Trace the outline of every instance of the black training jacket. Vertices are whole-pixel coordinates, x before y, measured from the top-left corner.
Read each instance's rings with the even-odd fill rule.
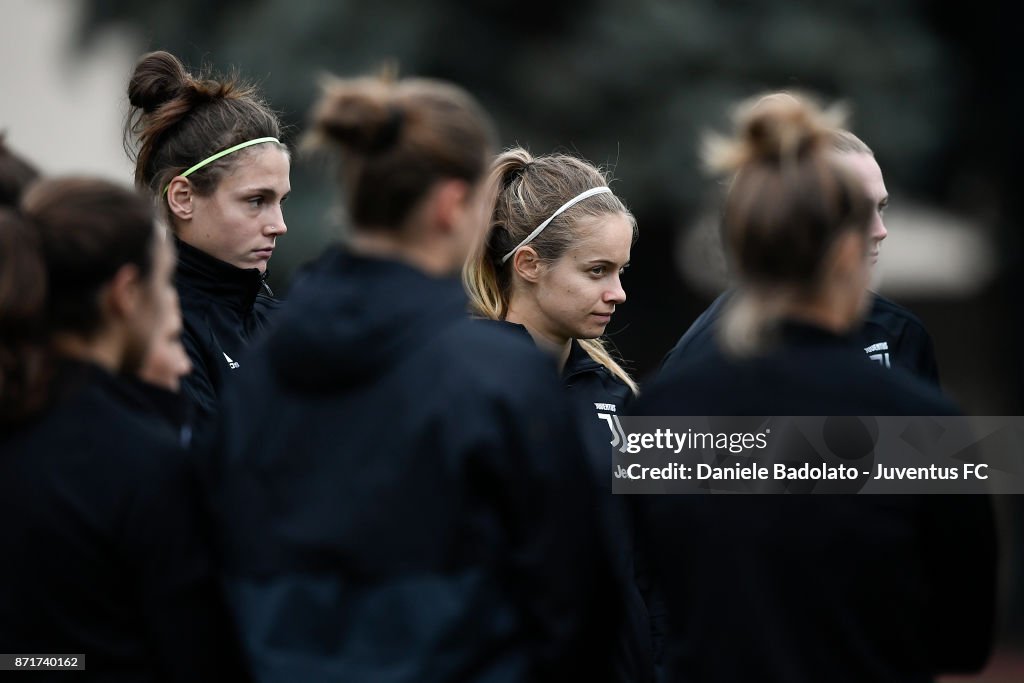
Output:
[[[135,376],[122,376],[121,379],[129,393],[129,399],[139,411],[156,418],[169,430],[176,442],[184,448],[188,448],[191,442],[193,421],[190,414],[192,406],[182,394],[150,383]]]
[[[223,430],[214,447],[212,479],[224,548],[230,600],[254,672],[260,681],[505,681],[608,680],[608,653],[615,625],[611,562],[595,512],[594,485],[551,360],[519,335],[467,318],[465,296],[456,280],[435,279],[401,263],[358,256],[333,247],[297,281],[273,331],[242,358],[248,370],[226,390],[222,405]]]
[[[617,443],[621,429],[618,422],[633,396],[630,388],[590,356],[576,339],[570,341],[570,351],[561,375],[568,396],[574,408],[587,453],[595,473],[600,494],[605,503],[601,513],[605,517],[624,593],[625,618],[619,632],[613,657],[616,680],[625,683],[645,683],[654,679],[654,647],[652,643],[652,625],[647,603],[651,601],[647,574],[636,567],[633,523],[626,508],[611,491],[612,469],[612,442]],[[496,324],[519,333],[526,339],[531,338],[525,326],[504,321]],[[659,630],[661,616],[656,613],[654,629]],[[655,600],[654,612],[661,612]]]
[[[240,657],[211,558],[209,539],[211,521],[203,505],[196,476],[170,429],[156,416],[139,411],[134,389],[98,366],[68,361],[62,365],[49,408],[29,421],[5,428],[0,437],[0,602],[0,653],[85,655],[83,680],[115,682],[242,680]]]
[[[920,683],[946,672],[979,670],[990,651],[994,625],[996,553],[993,517],[988,495],[784,495],[680,495],[636,496],[639,531],[667,603],[671,627],[666,652],[670,680],[712,683],[753,680],[792,683],[843,682]],[[769,416],[774,415],[955,415],[958,410],[931,385],[907,373],[887,371],[858,352],[851,341],[806,324],[788,323],[782,327],[780,344],[766,354],[741,360],[727,357],[714,347],[662,371],[630,410],[637,415]]]
[[[625,617],[614,651],[614,664],[617,680],[623,683],[645,683],[655,679],[653,634],[660,637],[662,605],[651,593],[647,572],[636,566],[635,535],[630,510],[611,492],[612,470],[612,443],[617,442],[619,429],[618,418],[624,413],[633,397],[632,389],[592,358],[576,340],[572,340],[569,355],[561,375],[567,392],[577,411],[585,444],[597,477],[600,492],[609,502],[611,541],[625,587]]]
[[[207,420],[215,413],[219,395],[227,379],[243,371],[239,359],[244,350],[268,324],[279,302],[271,296],[263,275],[256,269],[241,269],[213,257],[177,239],[178,259],[175,282],[180,299],[183,321],[182,342],[192,362],[192,372],[182,379],[182,392],[191,403],[195,419],[200,422]]]
[[[938,386],[939,376],[933,341],[920,319],[907,309],[876,293],[872,293],[871,307],[857,331],[850,335],[851,339],[872,360],[887,368],[899,367]],[[662,362],[662,369],[669,369],[691,356],[702,353],[712,345],[717,329],[716,323],[722,314],[734,290],[728,290],[717,298],[691,325]]]

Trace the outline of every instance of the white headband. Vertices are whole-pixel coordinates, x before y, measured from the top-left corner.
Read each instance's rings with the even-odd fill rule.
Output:
[[[501,259],[503,265],[518,250],[529,243],[534,239],[559,215],[579,202],[592,196],[604,193],[612,193],[612,190],[606,186],[602,186],[588,190],[578,195],[564,204],[559,208],[547,219],[531,232],[528,236]]]

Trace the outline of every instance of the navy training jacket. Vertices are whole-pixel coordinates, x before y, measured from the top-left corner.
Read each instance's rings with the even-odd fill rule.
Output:
[[[465,297],[457,281],[433,278],[401,263],[357,256],[333,247],[298,280],[274,330],[242,360],[248,370],[225,391],[222,407],[223,428],[214,446],[212,479],[231,603],[255,677],[262,681],[505,681],[608,680],[607,654],[617,625],[610,558],[595,511],[594,485],[551,360],[518,335],[467,318]]]
[[[991,649],[995,622],[997,549],[991,500],[985,495],[770,495],[683,495],[632,496],[640,521],[638,529],[668,607],[670,631],[665,651],[669,680],[698,680],[710,683],[752,680],[783,683],[835,682],[924,683],[943,673],[976,671],[982,667]],[[752,358],[730,358],[715,345],[662,370],[630,409],[636,415],[780,416],[797,415],[958,415],[958,408],[930,384],[905,372],[890,372],[861,354],[853,341],[808,324],[787,321],[781,326],[779,344]]]
[[[860,327],[850,335],[851,340],[864,351],[868,358],[887,368],[899,367],[937,386],[940,382],[933,340],[919,318],[907,309],[876,293],[872,293],[871,307]],[[690,357],[704,353],[713,344],[718,322],[734,290],[726,290],[693,322],[662,362],[662,370],[671,369]]]

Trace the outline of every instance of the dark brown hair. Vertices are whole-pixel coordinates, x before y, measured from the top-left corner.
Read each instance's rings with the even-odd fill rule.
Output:
[[[152,269],[157,232],[152,202],[137,192],[102,179],[77,177],[41,180],[32,186],[23,197],[21,215],[4,211],[0,223],[0,384],[3,408],[0,419],[14,420],[39,408],[45,399],[47,377],[53,362],[48,343],[53,334],[67,332],[87,337],[95,334],[103,324],[99,295],[122,266],[135,265],[144,278]]]
[[[399,229],[413,208],[438,180],[452,178],[475,183],[484,176],[496,139],[490,118],[469,94],[452,84],[426,79],[404,79],[396,81],[386,78],[365,77],[347,80],[332,78],[324,83],[322,95],[312,114],[312,143],[335,145],[341,152],[340,180],[354,228]]]
[[[43,311],[46,297],[46,273],[36,234],[30,229],[21,217],[12,210],[0,208],[0,424],[15,422],[39,409],[45,401],[45,386],[48,380],[50,368],[42,342]]]
[[[142,277],[148,276],[153,264],[155,217],[151,202],[137,192],[105,180],[83,177],[68,177],[41,181],[28,190],[22,202],[23,215],[37,235],[46,269],[48,294],[45,313],[48,331],[91,335],[103,324],[97,295],[123,265],[134,264]]]
[[[172,178],[213,154],[243,142],[262,137],[281,137],[281,128],[277,116],[262,100],[254,86],[243,82],[236,76],[212,77],[208,72],[193,76],[173,54],[158,50],[142,56],[136,64],[127,89],[131,109],[125,123],[124,137],[125,149],[136,163],[135,182],[138,187],[148,189],[155,197],[160,195]],[[242,150],[211,163],[190,175],[189,180],[196,193],[205,196],[213,192],[222,178],[248,150]]]
[[[29,185],[37,179],[39,174],[35,167],[27,160],[11,151],[6,145],[4,135],[0,133],[0,207],[17,207],[22,195]]]

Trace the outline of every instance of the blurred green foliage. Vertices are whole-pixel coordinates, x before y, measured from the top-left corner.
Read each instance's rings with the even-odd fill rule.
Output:
[[[692,217],[709,191],[697,161],[698,135],[709,127],[724,127],[726,107],[739,99],[769,88],[799,88],[846,100],[854,111],[853,128],[879,153],[890,183],[921,193],[938,193],[944,141],[955,131],[958,65],[923,19],[919,4],[861,0],[772,3],[746,1],[588,0],[500,2],[496,0],[364,1],[263,0],[258,2],[181,0],[141,3],[131,0],[90,0],[82,33],[85,41],[102,25],[127,22],[141,32],[149,49],[169,49],[194,66],[205,62],[221,70],[235,66],[262,84],[269,99],[298,132],[316,92],[316,76],[325,70],[345,76],[373,70],[386,60],[396,60],[402,73],[451,79],[475,93],[497,120],[504,144],[520,143],[537,153],[563,148],[613,168],[617,190],[637,212],[643,232],[667,230]],[[299,163],[292,182],[296,190],[289,208],[293,245],[323,241],[324,212],[331,194],[323,169]],[[281,255],[309,252],[305,246]]]

